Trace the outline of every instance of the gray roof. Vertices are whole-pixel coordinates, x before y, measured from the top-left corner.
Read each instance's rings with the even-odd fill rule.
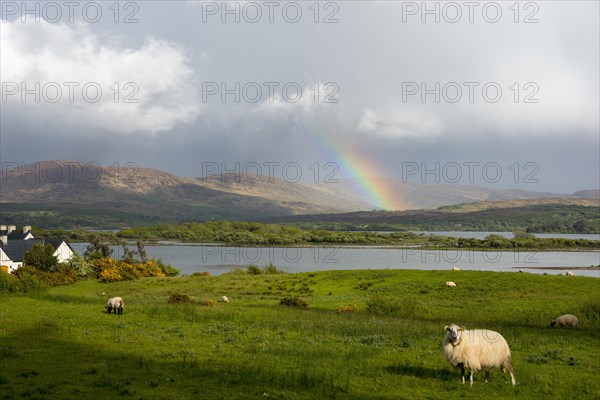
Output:
[[[22,262],[25,252],[32,249],[37,243],[43,245],[48,244],[52,245],[54,249],[57,249],[64,241],[70,249],[73,250],[66,240],[58,238],[43,238],[37,239],[19,240],[10,240],[10,238],[6,244],[0,242],[0,247],[13,262]]]
[[[0,231],[0,235],[6,235],[9,241],[16,240],[23,240],[27,235],[27,234],[31,232],[30,230],[26,231],[16,229],[9,233],[7,232],[9,231],[5,230]]]

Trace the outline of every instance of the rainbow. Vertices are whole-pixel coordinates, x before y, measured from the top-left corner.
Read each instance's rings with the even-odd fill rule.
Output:
[[[405,208],[399,199],[395,196],[393,188],[389,186],[389,181],[382,178],[383,175],[376,163],[369,159],[363,154],[351,150],[338,142],[334,142],[323,134],[315,134],[316,130],[309,129],[312,133],[319,143],[322,152],[327,154],[327,156],[338,164],[341,172],[349,177],[354,178],[356,183],[355,188],[359,195],[365,198],[367,202],[373,204],[377,209],[388,210],[400,210]]]

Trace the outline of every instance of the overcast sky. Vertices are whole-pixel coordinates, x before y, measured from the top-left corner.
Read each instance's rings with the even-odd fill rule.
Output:
[[[323,2],[225,2],[161,1],[116,2],[28,3],[26,16],[22,2],[2,1],[0,72],[2,80],[0,157],[3,164],[63,159],[107,165],[135,163],[184,176],[202,176],[208,166],[265,165],[278,161],[274,177],[281,177],[283,165],[294,162],[301,169],[304,181],[315,180],[315,169],[339,177],[377,176],[399,180],[435,182],[435,172],[421,177],[421,169],[438,170],[440,182],[468,184],[471,171],[475,185],[500,188],[514,188],[565,193],[599,187],[599,69],[599,5],[598,1],[498,2],[428,2],[425,11],[421,2],[351,1]]]

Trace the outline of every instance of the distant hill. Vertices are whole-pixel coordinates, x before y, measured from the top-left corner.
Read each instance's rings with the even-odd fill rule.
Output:
[[[572,194],[572,197],[590,199],[600,200],[600,190],[582,190],[576,192]]]
[[[287,182],[283,180],[264,177],[257,179],[235,179],[235,175],[230,176],[217,174],[202,178],[196,178],[196,181],[205,187],[221,192],[245,196],[253,196],[288,205],[300,205],[301,207],[294,210],[293,214],[305,214],[306,204],[330,212],[366,210],[372,209],[373,205],[369,203],[367,199],[361,200],[355,194],[340,192],[342,184],[309,185]]]
[[[441,184],[425,184],[405,183],[387,179],[371,178],[370,181],[382,191],[394,204],[398,210],[408,210],[435,209],[444,206],[462,205],[471,203],[492,202],[505,200],[509,201],[547,199],[565,199],[567,202],[572,199],[595,199],[599,191],[591,190],[585,190],[570,194],[561,194],[514,189],[506,190],[492,189],[469,185]],[[356,180],[341,180],[337,183],[321,183],[313,185],[292,184],[277,180],[270,183],[266,177],[258,181],[246,180],[236,181],[232,178],[224,178],[219,175],[214,175],[202,180],[203,185],[212,189],[235,194],[256,196],[275,201],[298,202],[314,204],[324,208],[330,208],[343,209],[347,211],[371,211],[378,208],[371,198],[362,193]],[[306,214],[304,211],[295,214]]]
[[[439,207],[440,211],[461,213],[484,210],[497,209],[503,209],[518,208],[549,205],[570,206],[575,206],[596,207],[600,206],[600,199],[586,198],[580,198],[573,196],[574,197],[552,198],[522,199],[516,199],[492,201],[484,201]]]
[[[381,231],[396,230],[449,231],[498,231],[542,233],[600,233],[600,201],[587,199],[541,199],[537,200],[508,200],[493,202],[488,201],[461,205],[440,207],[434,210],[380,211],[364,211],[336,214],[302,215],[261,219],[260,222],[293,224],[306,229],[363,230]]]
[[[185,178],[154,169],[131,166],[101,166],[71,161],[47,161],[35,163],[21,168],[3,168],[0,180],[0,219],[3,223],[30,224],[45,228],[69,228],[78,227],[113,228],[171,222],[219,220],[261,220],[276,217],[290,217],[300,215],[322,215],[373,210],[378,207],[355,187],[357,182],[352,180],[308,185],[263,177],[259,179],[236,179],[231,176],[214,175],[204,178]],[[460,204],[503,199],[509,201],[553,197],[572,200],[576,197],[590,199],[597,198],[598,190],[580,191],[570,196],[519,190],[495,190],[473,186],[455,185],[434,185],[402,183],[374,178],[373,182],[383,189],[400,209],[432,209]]]
[[[147,168],[100,166],[70,161],[48,161],[36,163],[17,169],[5,168],[0,179],[0,216],[3,222],[21,224],[26,220],[31,224],[49,228],[80,226],[105,228],[163,222],[199,221],[227,219],[247,219],[266,216],[306,213],[327,213],[363,209],[367,209],[368,205],[343,199],[319,189],[277,180],[267,184],[273,193],[267,193],[262,186],[245,184],[244,188],[239,188],[229,180],[221,183],[215,176],[205,180],[178,177],[162,171]]]
[[[393,200],[399,210],[434,209],[442,206],[484,201],[490,201],[510,199],[529,199],[570,197],[574,195],[531,191],[516,189],[504,190],[487,188],[471,185],[447,184],[431,184],[407,183],[386,179],[371,178],[370,182],[384,193],[386,197]],[[347,196],[357,196],[351,189],[358,185],[353,179],[341,182],[337,190]],[[368,198],[356,198],[364,202],[368,202]],[[327,186],[332,184],[321,184]]]

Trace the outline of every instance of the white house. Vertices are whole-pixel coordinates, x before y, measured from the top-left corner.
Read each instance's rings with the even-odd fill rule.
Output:
[[[14,270],[13,266],[13,262],[8,256],[5,252],[3,248],[3,242],[1,242],[0,245],[0,265],[5,271],[10,273]]]
[[[60,263],[68,262],[75,254],[75,252],[66,240],[57,238],[44,238],[36,239],[31,232],[31,226],[24,226],[22,230],[17,230],[15,225],[0,225],[0,266],[7,272],[11,273],[15,270],[23,265],[23,258],[26,252],[31,249],[37,244],[45,245],[50,244],[56,251],[52,254],[57,258]]]

